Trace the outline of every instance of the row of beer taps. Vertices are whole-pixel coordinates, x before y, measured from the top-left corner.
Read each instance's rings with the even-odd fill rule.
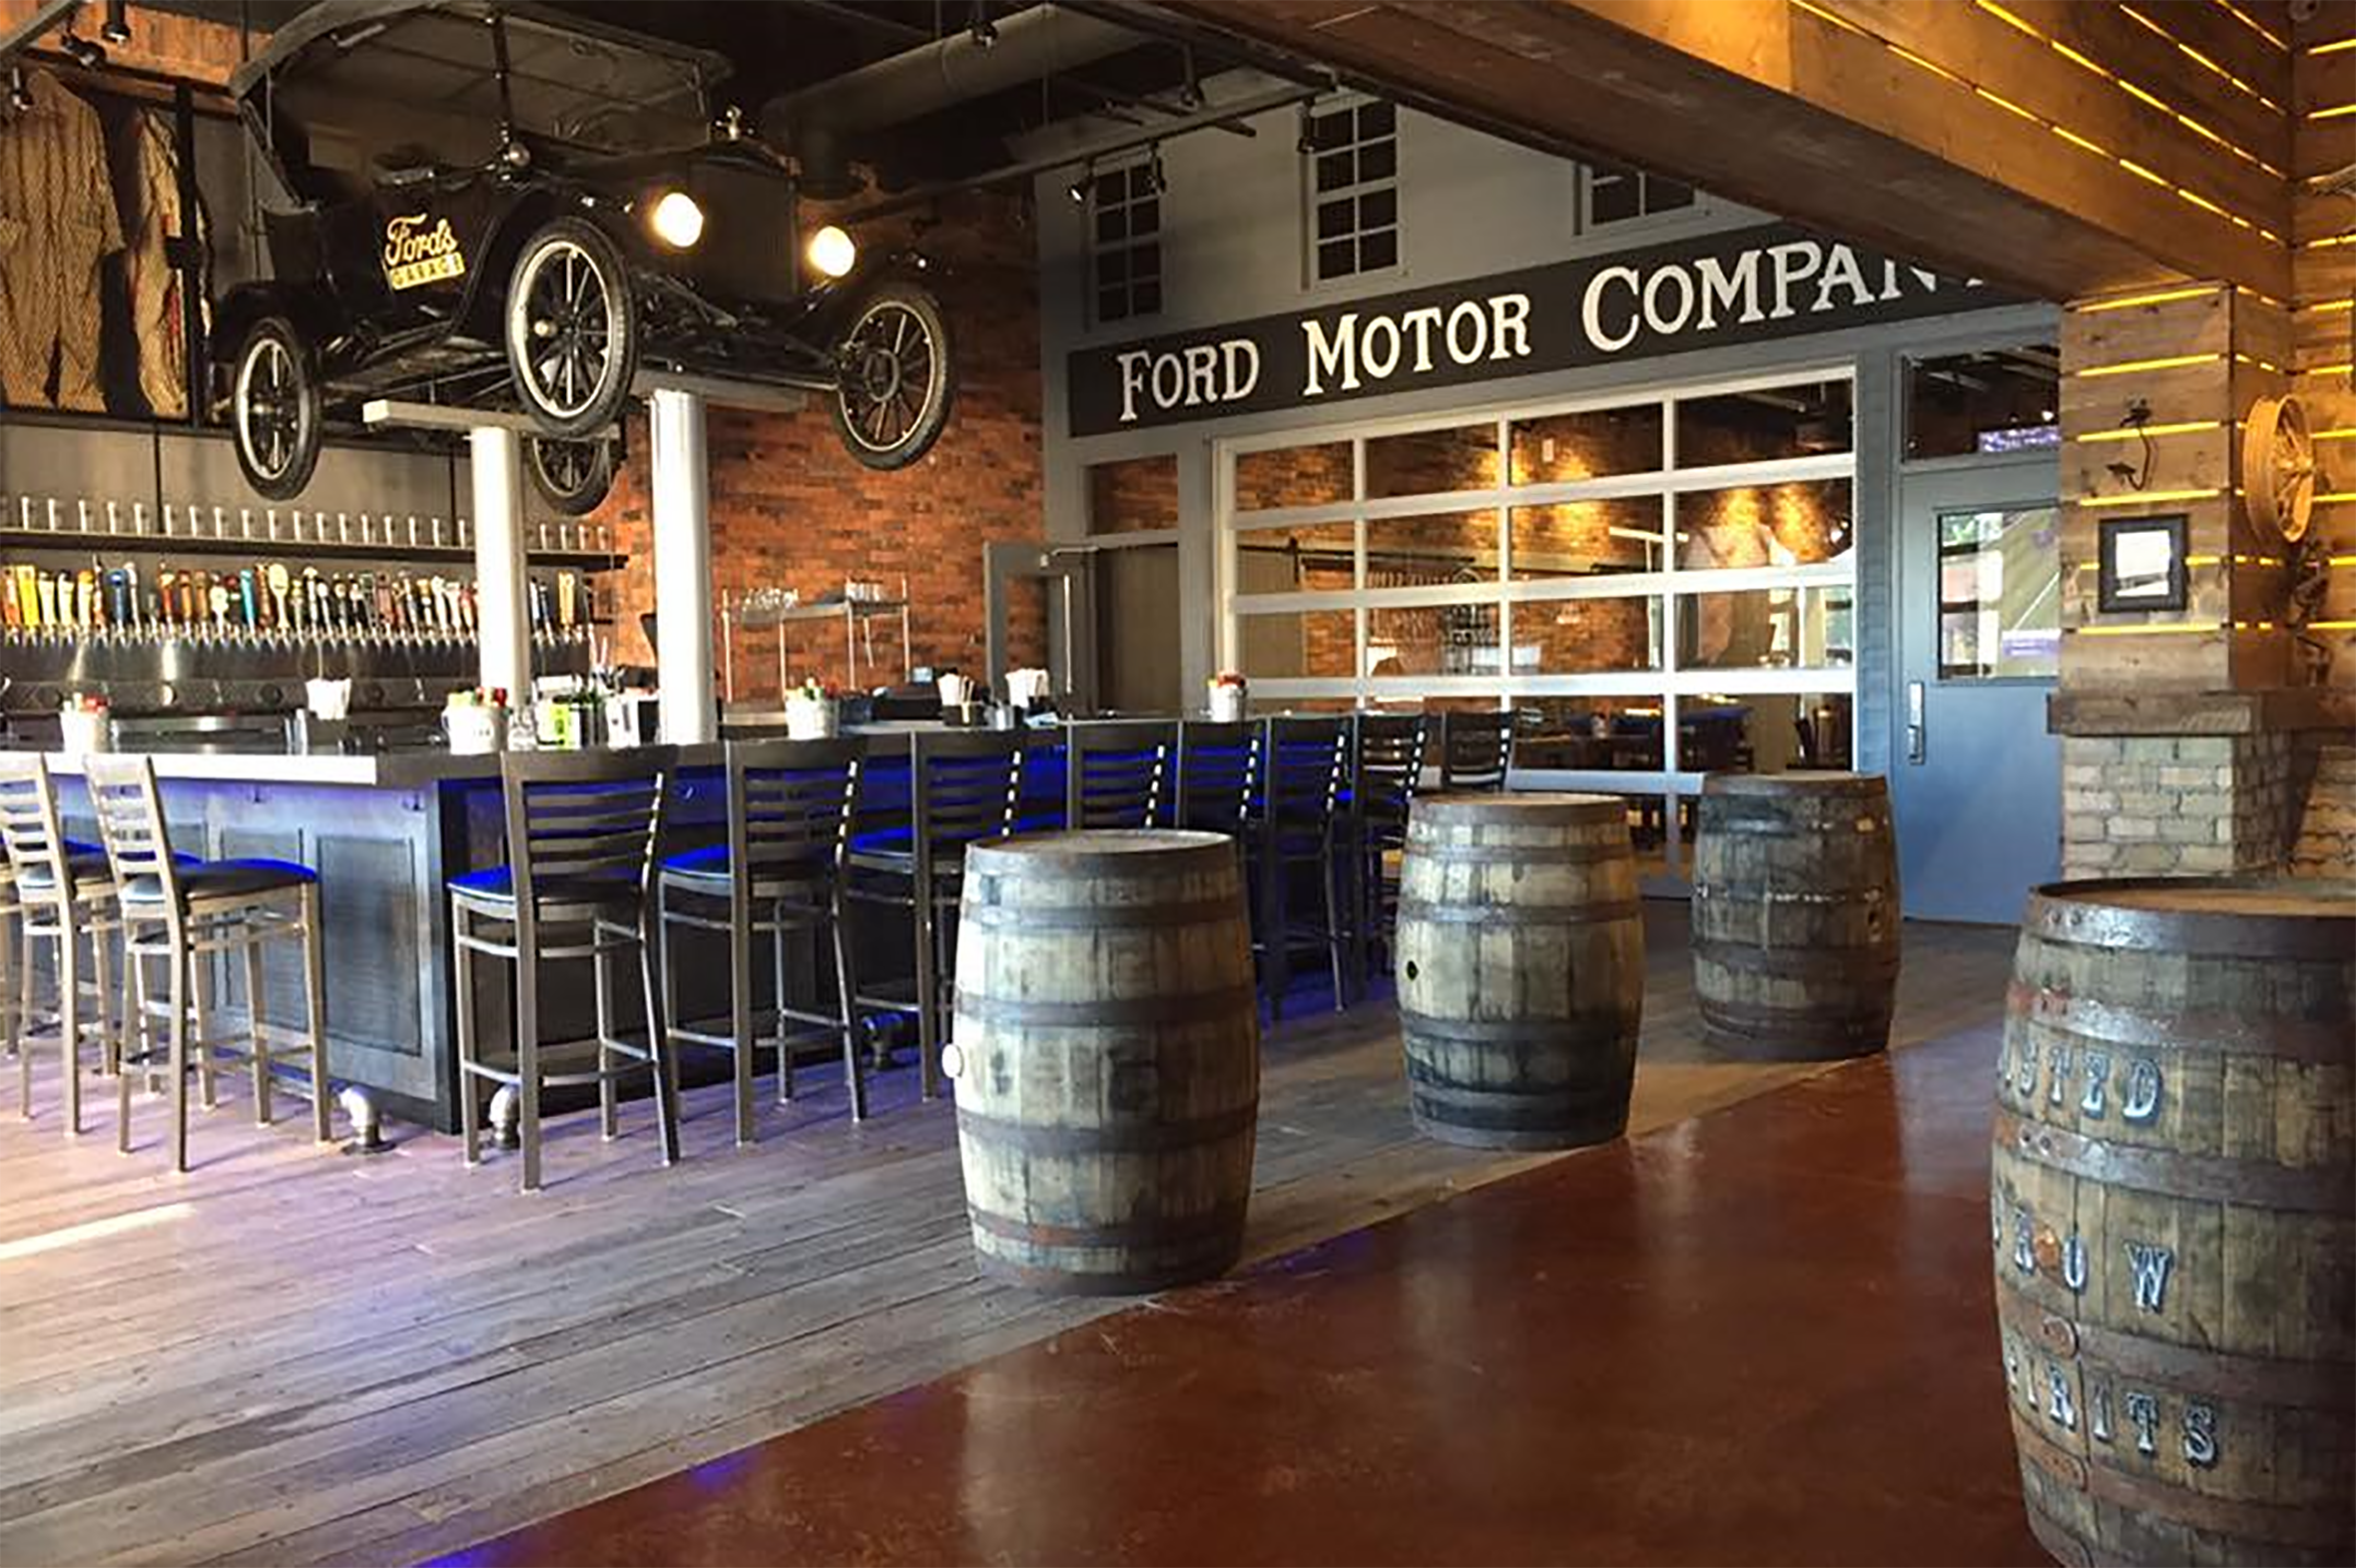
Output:
[[[93,536],[129,539],[360,546],[389,549],[472,548],[470,520],[361,512],[213,506],[192,502],[151,507],[147,502],[72,500],[21,494],[0,515],[0,526],[25,535]],[[610,553],[611,535],[607,525],[562,520],[537,522],[526,533],[528,550]]]

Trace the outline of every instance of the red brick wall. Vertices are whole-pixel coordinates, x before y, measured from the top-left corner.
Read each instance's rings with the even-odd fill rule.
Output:
[[[934,279],[949,319],[959,386],[949,423],[931,452],[910,468],[888,473],[864,468],[845,449],[822,399],[793,415],[713,408],[709,424],[714,590],[727,601],[755,588],[796,588],[807,601],[854,578],[877,580],[894,597],[907,582],[914,662],[980,674],[984,663],[983,545],[993,541],[1044,537],[1035,242],[1022,196],[985,193],[954,198],[926,233],[864,226],[861,241],[872,254],[911,243],[942,264]],[[615,659],[651,663],[637,617],[654,605],[645,423],[637,416],[631,427],[629,463],[600,514],[631,561],[606,587],[616,611]],[[766,630],[737,634],[734,697],[765,701],[778,693],[777,633]],[[840,625],[822,622],[794,627],[788,677],[844,681]],[[1044,598],[1016,599],[1011,651],[1014,666],[1046,664]],[[897,623],[879,620],[874,627],[878,660],[897,665]],[[861,685],[875,680],[863,659]]]
[[[1179,528],[1178,466],[1175,454],[1095,464],[1086,469],[1088,492],[1086,530],[1092,536],[1148,531],[1173,530]]]

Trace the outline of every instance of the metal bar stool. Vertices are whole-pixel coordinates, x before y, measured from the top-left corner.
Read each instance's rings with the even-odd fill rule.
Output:
[[[972,844],[1011,834],[1021,785],[1023,738],[1016,732],[925,732],[912,736],[906,756],[906,828],[893,823],[855,832],[847,859],[847,897],[854,901],[909,910],[913,940],[913,1001],[864,984],[856,1004],[915,1015],[918,1034],[920,1091],[926,1099],[937,1093],[938,1047],[946,1032],[954,956],[954,921],[961,895],[965,850]],[[863,777],[861,814],[866,821],[880,804],[888,813],[897,804],[886,784],[871,797],[870,785],[899,771],[871,765]]]
[[[450,878],[464,1160],[479,1163],[481,1110],[473,1088],[478,1078],[515,1089],[523,1191],[541,1188],[541,1095],[544,1088],[596,1084],[602,1135],[618,1136],[617,1081],[642,1069],[652,1074],[662,1160],[667,1166],[679,1160],[677,1073],[662,1022],[654,973],[651,883],[675,749],[658,747],[616,752],[505,753],[500,760],[508,863]],[[593,1038],[545,1048],[541,1043],[540,966],[546,962],[584,959],[592,964],[596,1018]],[[471,996],[476,953],[514,965],[513,1055],[501,1061],[484,1057]],[[644,1048],[615,1035],[613,959],[628,950],[637,952],[649,1032]],[[594,1045],[595,1067],[550,1071],[566,1052]]]
[[[266,943],[298,942],[303,960],[308,1081],[314,1139],[331,1138],[318,883],[310,867],[273,859],[188,860],[172,851],[150,759],[93,755],[84,762],[86,782],[113,871],[130,975],[139,1050],[125,1056],[118,1082],[119,1149],[130,1151],[131,1063],[152,1069],[158,1055],[167,1053],[172,1103],[170,1145],[175,1171],[187,1171],[187,1070],[194,1055],[207,1108],[213,1107],[211,1057],[218,1050],[242,1051],[251,1063],[256,1120],[263,1126],[272,1123],[272,1024],[265,1019],[263,960]],[[245,1036],[216,1035],[211,959],[231,952],[243,957],[248,1016]],[[153,959],[169,965],[168,1002],[160,1008],[150,999],[146,970]],[[168,1046],[159,1053],[152,1025],[159,1017],[167,1024]]]
[[[1162,825],[1174,805],[1174,772],[1178,734],[1176,723],[1120,723],[1075,724],[1066,728],[1066,822],[1074,829],[1130,829]]]
[[[1516,715],[1510,712],[1449,710],[1442,715],[1440,747],[1443,790],[1448,791],[1502,791],[1507,784]]]
[[[1240,840],[1245,834],[1260,764],[1261,727],[1253,723],[1186,720],[1180,723],[1174,795],[1176,824],[1184,828],[1225,833]]]
[[[657,921],[662,940],[665,1012],[670,1041],[729,1051],[734,1058],[736,1141],[742,1146],[755,1140],[753,942],[759,934],[771,937],[775,994],[772,1038],[777,1052],[779,1100],[793,1100],[793,1048],[802,1041],[833,1033],[841,1039],[853,1120],[867,1117],[867,1100],[843,911],[841,868],[865,747],[856,741],[730,743],[726,749],[728,841],[665,859],[657,882]],[[727,1033],[690,1029],[681,1022],[673,935],[682,928],[723,932],[730,943],[730,1021]],[[832,1015],[790,1003],[785,939],[799,930],[832,942],[838,1005]]]
[[[1423,777],[1428,726],[1423,715],[1367,713],[1357,716],[1349,817],[1356,865],[1354,916],[1361,973],[1372,971],[1374,949],[1380,945],[1388,958],[1396,911],[1398,880],[1392,872],[1393,857],[1404,852],[1409,812]]]
[[[0,880],[5,880],[4,903],[18,928],[8,1038],[19,1057],[21,1112],[31,1119],[34,1037],[42,1028],[56,1029],[61,1052],[63,1125],[69,1137],[81,1133],[81,1046],[86,1034],[95,1034],[105,1071],[118,1072],[121,1052],[115,1021],[111,955],[119,927],[115,883],[103,849],[64,837],[53,778],[40,754],[0,754]],[[36,1012],[35,951],[41,941],[52,944],[56,1007]],[[94,984],[88,987],[98,1010],[94,1025],[79,1011],[84,991],[79,951],[88,938]]]
[[[1291,955],[1297,950],[1325,948],[1330,967],[1335,1011],[1347,1006],[1344,951],[1347,939],[1336,881],[1340,799],[1349,769],[1351,725],[1347,719],[1281,718],[1269,720],[1263,748],[1261,810],[1249,842],[1260,891],[1260,940],[1272,1018],[1280,1018],[1291,977]],[[1322,922],[1308,923],[1294,920],[1292,879],[1296,868],[1314,868],[1322,900]]]

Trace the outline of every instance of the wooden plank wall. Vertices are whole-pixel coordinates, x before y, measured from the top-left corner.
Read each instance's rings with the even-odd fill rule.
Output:
[[[2328,553],[2329,573],[2323,607],[2308,632],[2330,659],[2326,681],[2337,688],[2356,688],[2356,392],[2351,391],[2350,367],[2356,344],[2356,195],[2327,194],[2313,180],[2356,165],[2356,5],[2326,4],[2296,26],[2294,172],[2298,180],[2293,219],[2294,378],[2318,436],[2318,502],[2310,525]]]
[[[2062,686],[2068,691],[2249,690],[2282,685],[2287,678],[2289,639],[2279,624],[2283,560],[2279,540],[2251,528],[2238,499],[2240,419],[2256,398],[2284,390],[2291,325],[2282,304],[2212,281],[2075,302],[2063,318],[2063,490]],[[2188,601],[2183,611],[2100,611],[2097,547],[2104,519],[2167,515],[2186,518]],[[2128,421],[2137,403],[2149,411],[2139,429]]]

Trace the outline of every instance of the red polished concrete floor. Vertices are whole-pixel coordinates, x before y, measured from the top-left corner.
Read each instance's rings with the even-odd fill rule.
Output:
[[[2037,1564],[2046,1561],[2024,1525],[1995,1350],[1985,1182],[1989,1093],[1997,1036],[1987,1029],[1838,1070],[1621,1146],[1586,1153],[1277,1262],[1225,1284],[1182,1293],[493,1542],[452,1561],[519,1564],[1033,1563],[1520,1563],[1524,1562]]]

